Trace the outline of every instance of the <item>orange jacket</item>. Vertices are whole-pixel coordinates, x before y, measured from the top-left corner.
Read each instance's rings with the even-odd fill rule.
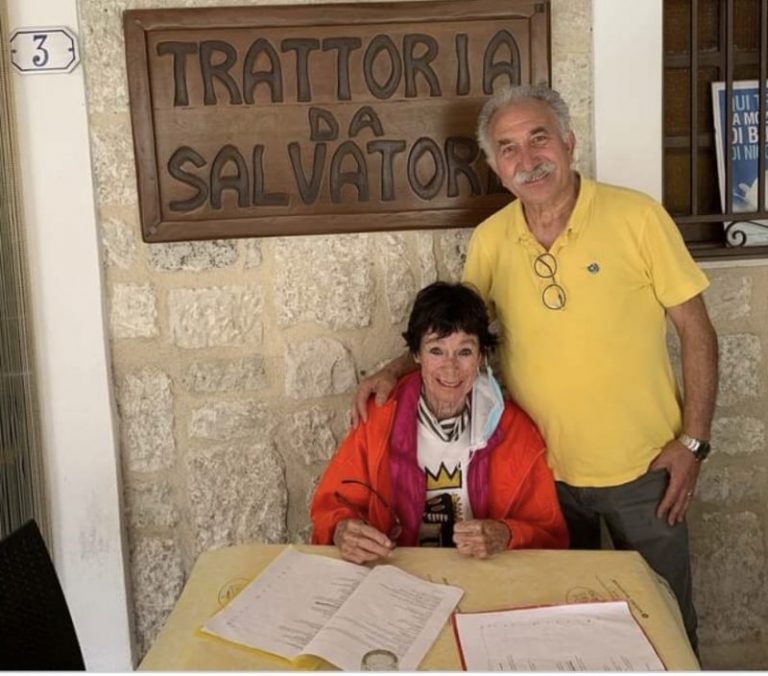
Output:
[[[313,527],[312,540],[313,544],[332,544],[335,527],[343,519],[365,517],[369,523],[386,535],[394,522],[390,509],[370,491],[358,484],[341,484],[342,480],[353,479],[370,485],[395,509],[403,525],[403,531],[397,543],[402,546],[415,546],[426,495],[426,479],[416,460],[416,405],[420,389],[420,376],[417,372],[402,379],[388,402],[380,408],[371,402],[368,409],[368,421],[350,432],[330,462],[316,489],[310,512]],[[552,473],[546,463],[544,443],[531,419],[516,405],[507,402],[499,426],[485,449],[477,451],[469,466],[470,473],[475,470],[476,477],[469,476],[468,492],[474,518],[488,518],[503,521],[512,533],[508,548],[568,548],[567,530],[557,499]],[[358,508],[359,515],[335,497],[336,490]],[[394,491],[390,481],[393,473],[398,477]]]

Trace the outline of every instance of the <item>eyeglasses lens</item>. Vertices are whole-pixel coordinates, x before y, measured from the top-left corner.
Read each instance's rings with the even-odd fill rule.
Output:
[[[539,277],[551,281],[543,290],[541,296],[544,306],[552,310],[560,310],[564,308],[566,303],[566,297],[565,290],[556,282],[555,277],[557,270],[557,262],[554,256],[549,253],[545,253],[538,256],[534,261],[533,266],[535,274]]]

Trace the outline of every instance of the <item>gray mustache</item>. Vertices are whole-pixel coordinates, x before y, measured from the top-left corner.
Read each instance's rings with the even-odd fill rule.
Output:
[[[556,166],[553,162],[545,162],[536,166],[531,171],[519,170],[514,176],[513,181],[517,184],[526,184],[544,177],[550,174],[555,170]]]

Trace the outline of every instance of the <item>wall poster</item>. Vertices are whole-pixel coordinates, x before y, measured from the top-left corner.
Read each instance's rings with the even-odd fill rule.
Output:
[[[768,210],[768,204],[758,207],[759,111],[759,100],[758,81],[733,81],[732,102],[732,122],[730,150],[730,157],[732,164],[732,187],[731,191],[733,212],[751,213]],[[725,82],[712,82],[716,151],[722,210],[726,213],[725,176],[726,137],[723,132],[726,126]],[[751,246],[768,244],[768,221],[752,219],[741,222],[725,223],[727,243],[736,246]],[[763,179],[766,183],[766,193],[768,202],[768,169]],[[768,153],[768,142],[764,151]]]
[[[474,137],[476,117],[485,99],[496,89],[509,83],[550,83],[549,2],[515,0],[450,0],[446,1],[152,10],[130,10],[123,13],[130,101],[143,237],[149,242],[260,236],[473,226],[511,199],[485,165]]]

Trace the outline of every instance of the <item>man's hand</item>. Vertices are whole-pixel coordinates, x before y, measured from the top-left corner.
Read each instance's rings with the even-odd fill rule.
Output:
[[[378,407],[383,405],[396,385],[399,378],[416,369],[417,365],[410,352],[405,352],[399,357],[395,358],[378,371],[360,382],[355,392],[350,413],[350,428],[355,428],[362,422],[367,422],[367,402],[371,395],[375,395],[375,402]]]
[[[361,381],[354,394],[350,416],[350,428],[356,428],[361,422],[367,422],[367,404],[370,397],[375,394],[375,402],[377,406],[383,405],[394,388],[398,379],[390,368],[386,367]]]
[[[335,527],[333,542],[339,549],[343,559],[359,564],[375,561],[390,556],[395,544],[381,532],[359,519],[346,519],[339,522]]]
[[[463,555],[483,559],[487,558],[493,554],[507,549],[511,536],[509,529],[503,522],[489,519],[471,520],[457,522],[454,526],[453,540],[457,547],[457,551]]]
[[[669,482],[664,495],[657,508],[657,518],[666,518],[670,526],[683,521],[686,512],[691,503],[700,469],[700,464],[691,451],[675,439],[666,444],[659,454],[650,465],[649,469],[653,471],[665,469],[669,475]]]

